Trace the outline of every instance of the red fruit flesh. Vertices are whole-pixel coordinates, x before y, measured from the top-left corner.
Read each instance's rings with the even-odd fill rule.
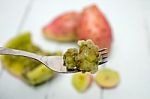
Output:
[[[69,13],[64,13],[64,14],[59,16],[55,19],[53,20],[55,21],[51,21],[53,22],[44,27],[43,31],[46,37],[47,37],[54,40],[63,41],[74,41],[76,38],[76,34],[75,34],[77,27],[78,22],[80,14],[76,12],[67,12]]]
[[[80,40],[82,39],[87,40],[85,39],[89,39],[93,40],[94,43],[100,47],[98,48],[108,48],[109,51],[111,47],[112,37],[111,30],[109,25],[106,19],[101,11],[94,5],[91,6],[87,7],[86,7],[81,14],[80,20],[79,22],[79,26],[77,34]]]

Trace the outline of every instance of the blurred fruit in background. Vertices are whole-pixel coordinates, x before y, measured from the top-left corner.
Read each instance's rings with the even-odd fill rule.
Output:
[[[54,77],[56,73],[53,70],[49,69],[43,65],[39,62],[35,60],[20,56],[3,55],[1,58],[2,60],[3,65],[5,68],[7,70],[12,74],[17,77],[23,80],[32,85],[38,85],[43,83],[47,81],[53,77]],[[22,50],[31,52],[42,55],[60,55],[60,53],[52,53],[46,52],[42,50],[38,47],[36,45],[32,44],[31,36],[30,33],[23,33],[19,35],[18,35],[10,40],[6,43],[5,47],[10,48]]]
[[[94,40],[92,41],[100,47],[98,48],[108,48],[108,52],[111,48],[112,38],[111,28],[107,20],[104,15],[99,9],[96,5],[91,5],[86,7],[80,12],[82,13],[72,12],[67,12],[57,17],[51,22],[48,25],[44,26],[43,31],[44,34],[47,38],[58,41],[70,41],[85,40],[89,39]]]
[[[64,42],[69,41],[74,41],[78,38],[76,38],[76,34],[75,34],[77,30],[78,23],[80,15],[79,13],[75,12],[67,12],[57,17],[51,22],[43,28],[43,32],[45,36],[49,39],[60,41]]]
[[[104,15],[98,8],[96,5],[90,5],[92,6],[88,6],[84,8],[81,14],[81,15],[78,27],[78,31],[77,33],[78,39],[89,39],[94,40],[92,41],[100,47],[98,48],[108,48],[109,51],[111,47],[112,38],[111,29]]]

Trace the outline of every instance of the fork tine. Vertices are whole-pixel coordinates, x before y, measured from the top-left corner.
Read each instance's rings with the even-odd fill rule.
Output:
[[[108,61],[103,61],[105,62],[99,62],[99,65],[106,63]]]
[[[109,54],[106,52],[100,54],[103,56]]]
[[[108,61],[104,60],[109,56],[107,56],[108,52],[107,53],[107,48],[103,48],[98,51],[100,52],[102,56],[102,60],[103,61],[99,62],[99,65],[106,63]]]
[[[107,48],[103,48],[99,50],[99,52],[103,52],[103,51],[107,50]]]
[[[101,58],[103,59],[103,60],[109,57],[105,56]]]

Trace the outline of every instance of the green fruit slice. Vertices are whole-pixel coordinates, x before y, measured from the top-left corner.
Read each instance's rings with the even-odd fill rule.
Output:
[[[104,68],[100,70],[99,70],[96,74],[95,80],[98,85],[104,88],[112,88],[116,86],[116,84],[117,86],[120,80],[120,78],[118,72],[114,70],[108,68]]]
[[[45,82],[46,81],[52,78],[55,74],[52,70],[45,67],[39,62],[35,60],[20,56],[3,55],[1,58],[3,66],[4,66],[6,70],[10,72],[12,75],[16,76],[21,79],[22,79],[32,85],[38,85]],[[31,52],[42,55],[61,55],[61,53],[60,52],[52,53],[46,52],[42,50],[38,47],[32,43],[31,37],[30,33],[26,32],[28,33],[23,33],[19,35],[18,35],[10,40],[6,43],[5,47],[10,48],[22,50]]]
[[[75,89],[79,92],[83,92],[87,90],[91,84],[92,80],[92,75],[91,75],[88,73],[83,73],[79,72],[79,73],[74,74],[72,78],[72,83]]]
[[[50,79],[48,78],[52,78],[54,75],[55,74],[54,71],[46,67],[46,66],[42,64],[40,65],[36,68],[26,73],[25,72],[25,76],[27,81],[28,82],[33,85],[38,85],[48,80]]]

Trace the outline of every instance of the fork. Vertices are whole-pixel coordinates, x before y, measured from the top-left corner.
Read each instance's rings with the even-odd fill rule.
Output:
[[[57,72],[64,73],[69,73],[78,72],[76,71],[68,71],[66,67],[67,66],[62,65],[64,64],[63,56],[45,56],[39,55],[29,52],[20,50],[12,49],[8,48],[0,47],[0,55],[11,55],[22,56],[34,59],[42,63],[49,68]],[[100,49],[99,52],[100,52],[102,56],[102,61],[98,63],[100,64],[99,65],[106,63],[107,61],[104,60],[107,58],[107,54],[106,50],[108,49],[104,48],[102,49]]]

